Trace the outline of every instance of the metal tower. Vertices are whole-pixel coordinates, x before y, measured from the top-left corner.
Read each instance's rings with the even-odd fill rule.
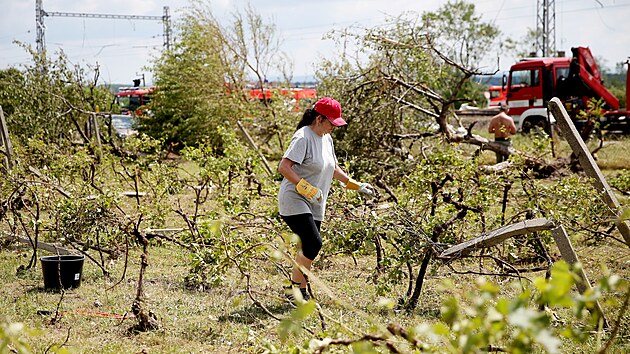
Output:
[[[162,16],[125,15],[107,14],[72,13],[66,12],[47,12],[43,9],[42,0],[36,0],[36,24],[37,34],[36,38],[37,50],[40,55],[45,51],[45,32],[44,17],[48,16],[65,17],[95,18],[114,19],[147,20],[158,20],[163,22],[163,47],[170,51],[171,39],[172,35],[171,30],[171,19],[168,6],[164,6],[164,11]]]
[[[36,46],[37,52],[41,55],[45,50],[45,45],[44,22],[43,17],[44,12],[42,8],[42,0],[36,0]]]
[[[536,50],[541,52],[543,57],[551,56],[556,54],[555,9],[555,0],[537,0],[537,31],[539,35],[537,38]]]

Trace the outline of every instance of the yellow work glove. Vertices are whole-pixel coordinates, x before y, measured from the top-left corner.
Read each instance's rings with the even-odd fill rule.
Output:
[[[295,188],[298,193],[303,196],[311,202],[317,202],[321,201],[322,197],[322,191],[318,188],[313,186],[304,179],[302,178],[298,183]]]
[[[372,196],[373,194],[372,186],[368,183],[360,183],[350,178],[348,182],[345,186],[345,188],[351,190],[355,190],[360,193],[365,195]]]

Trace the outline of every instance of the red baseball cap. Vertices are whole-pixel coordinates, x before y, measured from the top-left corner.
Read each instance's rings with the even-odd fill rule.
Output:
[[[338,101],[329,97],[323,97],[315,103],[314,108],[316,112],[324,116],[335,126],[339,127],[348,124],[341,116],[341,107]]]

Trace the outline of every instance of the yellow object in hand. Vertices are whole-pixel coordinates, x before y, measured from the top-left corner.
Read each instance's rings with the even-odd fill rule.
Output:
[[[298,183],[295,188],[298,193],[303,196],[310,200],[318,194],[319,190],[318,188],[313,186],[304,179],[302,178]]]
[[[346,184],[345,187],[350,190],[359,190],[360,186],[360,183],[351,178],[350,178]]]

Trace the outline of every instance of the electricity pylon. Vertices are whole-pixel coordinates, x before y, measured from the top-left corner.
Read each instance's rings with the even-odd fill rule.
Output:
[[[554,56],[556,52],[556,45],[555,4],[555,0],[537,0],[537,31],[538,35],[536,45],[537,49],[542,53],[542,57]]]
[[[170,51],[172,33],[171,26],[171,19],[168,6],[164,6],[164,11],[162,16],[125,15],[107,14],[74,13],[66,12],[48,12],[43,9],[42,0],[36,0],[36,45],[37,51],[41,56],[45,50],[45,32],[44,17],[48,16],[65,17],[93,18],[110,19],[148,20],[155,20],[162,21],[163,25],[163,47]]]

